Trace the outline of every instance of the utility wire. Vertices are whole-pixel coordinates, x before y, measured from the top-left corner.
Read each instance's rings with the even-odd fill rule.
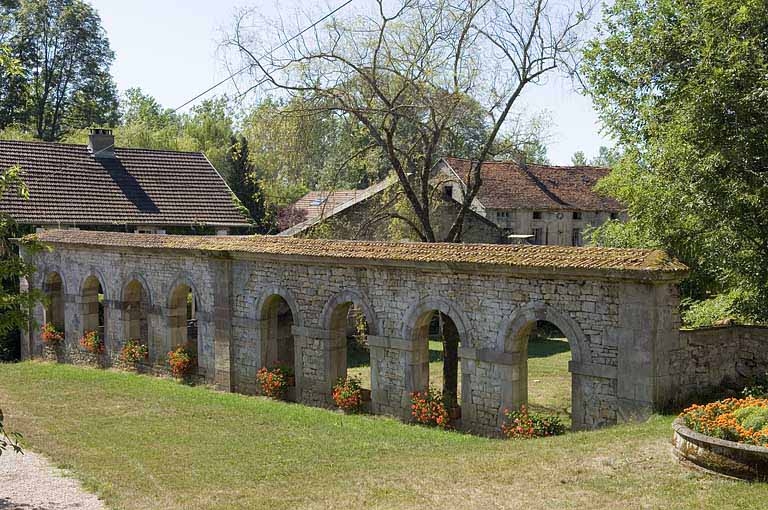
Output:
[[[302,35],[319,24],[335,14],[342,9],[353,2],[353,0],[348,0],[324,16],[302,30],[276,47],[271,49],[267,52],[256,59],[257,60],[262,59],[282,48]],[[210,87],[196,96],[181,105],[171,112],[174,113],[185,106],[191,103],[210,92],[251,67],[251,63],[246,65],[224,79]]]
[[[270,55],[301,36],[305,33],[332,16],[353,2],[355,0],[348,0],[331,11],[279,45],[271,49],[257,59],[262,59]],[[241,68],[224,79],[198,94],[170,112],[173,113],[204,96],[251,67],[250,64]],[[94,157],[104,152],[113,148],[115,143],[101,149],[93,154]]]

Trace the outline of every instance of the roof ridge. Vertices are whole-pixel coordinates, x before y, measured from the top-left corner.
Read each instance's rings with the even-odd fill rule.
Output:
[[[34,145],[40,145],[52,147],[69,148],[77,148],[87,150],[88,146],[87,144],[78,144],[62,142],[57,142],[42,140],[27,140],[5,139],[0,139],[0,144],[4,143]],[[156,153],[187,154],[204,155],[203,151],[185,151],[181,150],[165,149],[138,147],[123,147],[115,145],[114,150],[129,151],[135,152],[139,151]]]

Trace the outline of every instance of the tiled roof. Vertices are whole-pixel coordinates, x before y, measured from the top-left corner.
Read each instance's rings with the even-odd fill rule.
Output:
[[[612,198],[600,195],[593,190],[598,180],[609,173],[610,169],[590,166],[550,166],[527,164],[522,166],[514,162],[502,162],[488,161],[483,163],[481,171],[483,181],[477,198],[486,208],[495,209],[575,210],[617,212],[626,209],[619,202]],[[457,175],[465,182],[471,168],[471,161],[466,159],[452,158],[443,159]]]
[[[301,209],[303,201],[310,197],[310,200],[315,199],[319,199],[331,193],[329,202],[325,207],[321,204],[310,207],[315,207],[315,211],[308,211],[308,217],[300,223],[296,224],[285,230],[281,231],[278,235],[283,236],[293,236],[305,230],[327,218],[331,217],[383,191],[399,181],[395,178],[388,178],[362,190],[346,190],[329,192],[323,191],[311,192],[294,204],[294,208]]]
[[[293,208],[301,210],[306,210],[307,214],[306,220],[310,220],[322,217],[327,217],[330,212],[338,206],[355,199],[363,190],[335,190],[333,191],[311,191],[294,203]]]
[[[20,223],[39,225],[131,225],[182,226],[199,225],[222,226],[245,226],[249,223],[233,204],[229,188],[203,154],[171,151],[115,148],[115,159],[96,159],[91,156],[86,146],[39,142],[0,141],[0,170],[16,165],[21,166],[23,178],[30,191],[29,201],[8,193],[0,200],[0,211],[8,214]]]
[[[116,247],[193,250],[318,258],[337,258],[371,261],[424,262],[453,264],[465,263],[483,265],[528,268],[557,268],[622,272],[645,273],[649,276],[656,273],[671,273],[683,276],[687,270],[686,266],[659,250],[551,246],[429,243],[397,243],[310,239],[272,236],[183,236],[66,230],[51,230],[28,236],[26,240],[38,240],[45,243],[69,245],[83,245],[108,248]]]

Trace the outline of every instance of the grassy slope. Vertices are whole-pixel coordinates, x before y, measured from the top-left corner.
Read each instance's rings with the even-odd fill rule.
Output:
[[[29,446],[70,469],[115,508],[325,508],[340,507],[407,508],[447,506],[454,508],[702,508],[706,509],[757,508],[768,499],[768,484],[750,485],[694,474],[674,464],[669,451],[671,417],[655,417],[647,423],[533,441],[500,441],[406,425],[390,419],[342,415],[329,411],[183,386],[164,379],[42,363],[0,364],[0,398],[10,428],[24,432]]]

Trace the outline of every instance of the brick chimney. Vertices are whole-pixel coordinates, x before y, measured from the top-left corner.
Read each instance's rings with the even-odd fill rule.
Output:
[[[91,128],[89,136],[88,149],[95,158],[100,159],[111,159],[115,158],[114,145],[115,141],[113,133],[111,129],[99,128]]]

